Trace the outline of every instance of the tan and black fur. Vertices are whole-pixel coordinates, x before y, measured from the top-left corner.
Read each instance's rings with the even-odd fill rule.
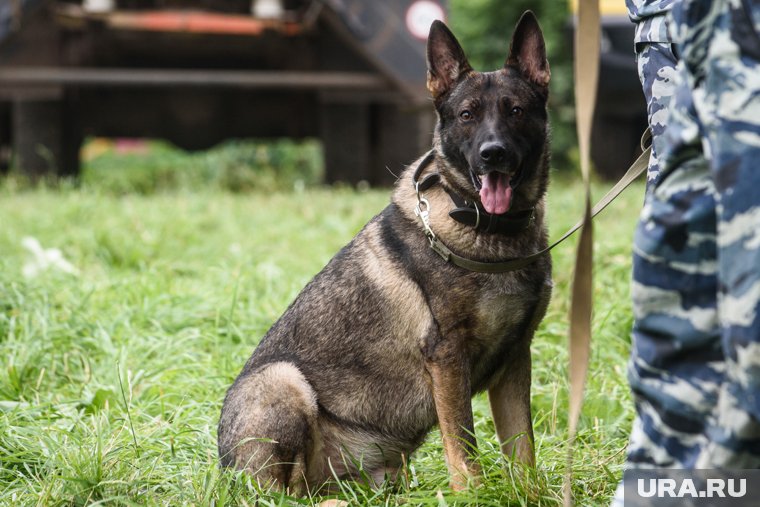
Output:
[[[475,445],[470,397],[487,389],[503,452],[531,466],[534,462],[530,404],[531,363],[529,342],[548,305],[551,289],[551,267],[548,255],[519,271],[500,274],[473,273],[448,263],[432,251],[414,210],[418,200],[411,176],[419,160],[399,178],[390,205],[377,216],[310,282],[262,340],[226,395],[217,434],[221,464],[250,471],[261,483],[271,481],[295,494],[319,486],[334,477],[358,477],[360,471],[376,483],[395,476],[404,461],[423,441],[433,426],[439,424],[453,487],[462,489],[478,472],[470,454]],[[422,173],[439,172],[442,181],[423,193],[430,204],[431,228],[452,251],[478,261],[496,261],[525,256],[545,248],[544,197],[548,180],[548,131],[546,107],[549,73],[541,32],[533,13],[526,13],[517,25],[504,68],[487,74],[472,71],[458,42],[442,22],[433,23],[428,43],[428,83],[439,118],[433,144],[437,157]],[[454,205],[446,188],[470,200],[478,200],[476,178],[490,171],[505,172],[514,182],[512,209],[535,208],[535,220],[524,231],[512,236],[479,232],[448,217]],[[498,143],[498,157],[483,155],[484,148]]]

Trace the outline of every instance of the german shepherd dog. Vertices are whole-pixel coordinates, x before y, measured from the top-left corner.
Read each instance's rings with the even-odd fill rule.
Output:
[[[503,69],[483,73],[472,70],[458,41],[441,21],[432,24],[427,45],[428,84],[438,116],[431,152],[407,168],[397,182],[390,204],[358,233],[302,291],[264,337],[225,396],[218,429],[220,464],[248,471],[262,484],[271,483],[293,494],[302,494],[336,478],[357,478],[376,485],[396,478],[407,457],[419,447],[434,424],[440,427],[452,488],[459,490],[478,480],[471,396],[487,389],[497,433],[504,453],[532,467],[534,461],[530,398],[531,367],[530,342],[551,297],[551,261],[544,255],[520,270],[498,273],[472,271],[446,261],[431,246],[433,237],[458,256],[489,265],[535,253],[547,245],[544,201],[549,172],[547,101],[550,72],[542,33],[534,15],[527,11],[518,22]]]

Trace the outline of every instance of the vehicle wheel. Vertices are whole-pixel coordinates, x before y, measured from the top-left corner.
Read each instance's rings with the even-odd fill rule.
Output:
[[[0,174],[7,174],[10,168],[11,154],[11,125],[10,104],[6,103],[0,103]]]
[[[351,184],[370,180],[370,109],[368,103],[325,103],[321,105],[320,118],[320,136],[322,141],[325,161],[325,178],[327,183],[345,182]]]
[[[17,100],[13,103],[12,116],[12,147],[15,166],[23,173],[35,179],[50,175],[71,176],[78,174],[79,166],[79,150],[81,143],[81,131],[74,120],[75,115],[66,114],[67,107],[63,100]]]
[[[375,148],[372,159],[373,168],[370,182],[374,185],[390,186],[407,166],[430,149],[435,118],[432,111],[403,108],[392,104],[376,105],[373,110],[374,129],[375,135],[372,143]]]
[[[643,129],[638,122],[633,121],[629,118],[618,118],[611,116],[597,116],[594,122],[592,133],[591,156],[597,174],[607,181],[617,181],[625,172],[631,163],[640,152],[639,142],[641,133]]]

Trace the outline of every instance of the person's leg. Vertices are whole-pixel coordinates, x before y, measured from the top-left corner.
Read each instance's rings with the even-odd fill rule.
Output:
[[[634,239],[632,294],[634,317],[629,379],[637,412],[631,433],[625,467],[629,469],[691,466],[704,443],[705,418],[713,410],[722,376],[720,365],[722,361],[717,320],[716,290],[714,188],[701,147],[699,128],[689,90],[670,44],[639,44],[637,46],[640,77],[648,105],[650,127],[653,133],[653,154],[651,158],[646,198]],[[623,506],[623,488],[621,482],[613,502],[614,506]]]
[[[702,150],[700,131],[689,87],[683,78],[683,68],[679,65],[665,129],[659,178],[649,190],[635,235],[632,290],[634,322],[629,378],[637,410],[629,446],[626,467],[631,468],[670,467],[692,467],[704,441],[705,421],[716,403],[718,388],[722,380],[723,356],[719,339],[716,296],[716,267],[714,186]]]
[[[632,292],[635,321],[629,376],[637,411],[629,444],[627,464],[628,468],[688,466],[692,464],[703,442],[704,420],[714,407],[721,376],[722,353],[720,349],[716,306],[714,189],[701,148],[700,129],[683,68],[675,69],[677,60],[669,43],[637,43],[637,57],[640,77],[647,102],[650,127],[653,134],[653,155],[650,162],[646,199],[634,240],[634,252]],[[704,367],[705,363],[713,363],[716,367]]]
[[[725,379],[721,387],[717,409],[706,430],[707,442],[695,465],[700,468],[760,468],[760,33],[760,6],[758,2],[736,0],[716,2],[702,0],[686,2],[673,11],[674,20],[688,37],[687,41],[709,41],[704,45],[684,44],[683,57],[694,92],[696,109],[704,130],[711,161],[711,170],[717,193],[718,307],[726,365]]]

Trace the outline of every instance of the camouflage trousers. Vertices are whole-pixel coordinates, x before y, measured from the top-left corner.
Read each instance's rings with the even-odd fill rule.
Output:
[[[668,14],[673,45],[661,43],[637,43],[637,57],[654,139],[645,203],[635,235],[632,292],[635,319],[629,377],[637,411],[630,440],[626,467],[633,468],[759,468],[760,464],[760,40],[760,2],[751,0],[682,0]]]

